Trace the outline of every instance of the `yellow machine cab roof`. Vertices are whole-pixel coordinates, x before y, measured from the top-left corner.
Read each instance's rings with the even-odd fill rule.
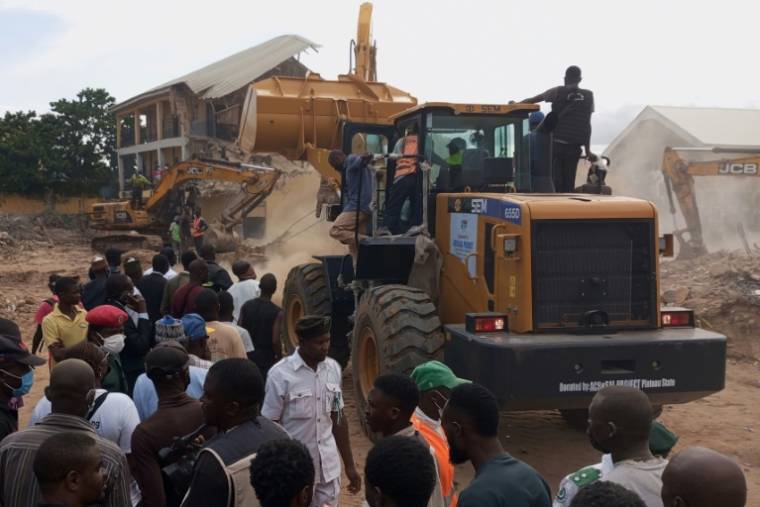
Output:
[[[506,114],[517,111],[528,111],[526,112],[538,111],[540,108],[538,104],[521,103],[509,104],[461,104],[442,102],[428,102],[409,108],[390,117],[394,120],[425,109],[432,108],[446,108],[457,114]]]

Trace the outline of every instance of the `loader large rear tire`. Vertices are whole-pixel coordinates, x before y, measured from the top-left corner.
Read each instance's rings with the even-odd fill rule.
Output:
[[[366,434],[371,436],[365,420],[366,400],[376,377],[388,373],[398,373],[409,374],[418,365],[429,360],[442,358],[444,338],[437,310],[433,302],[425,292],[403,285],[386,285],[371,289],[363,295],[357,312],[352,341],[352,368],[356,405],[359,419]]]
[[[310,263],[293,267],[289,273],[285,284],[283,297],[284,319],[281,334],[281,339],[288,354],[292,353],[298,345],[298,338],[295,332],[296,321],[305,315],[317,315],[332,316],[332,305],[329,285],[323,264],[319,263]],[[338,362],[342,368],[346,367],[350,355],[346,336],[331,336],[330,356]],[[344,329],[346,326],[337,326],[333,322],[333,329]]]

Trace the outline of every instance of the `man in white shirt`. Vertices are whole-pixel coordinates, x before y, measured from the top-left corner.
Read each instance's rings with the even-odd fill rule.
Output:
[[[327,356],[330,343],[330,318],[321,316],[305,316],[296,323],[296,332],[299,337],[299,348],[291,355],[281,360],[269,370],[266,383],[266,393],[261,415],[282,425],[291,437],[302,442],[309,449],[316,471],[312,506],[321,507],[326,504],[334,507],[339,504],[341,472],[340,457],[342,457],[349,483],[348,490],[355,495],[361,488],[361,479],[354,462],[349,437],[348,423],[342,412],[344,405],[341,387],[341,369],[337,362]]]
[[[233,274],[238,277],[239,281],[233,284],[227,291],[233,296],[234,308],[233,312],[234,322],[238,322],[240,311],[244,303],[259,296],[261,292],[259,287],[259,283],[256,279],[257,275],[252,265],[248,261],[240,260],[233,263],[232,268]]]
[[[559,491],[554,501],[554,507],[568,507],[576,493],[584,487],[599,480],[615,482],[639,495],[649,507],[664,507],[661,498],[662,481],[661,476],[668,463],[665,459],[653,456],[649,444],[650,433],[653,417],[653,410],[647,395],[639,389],[623,386],[610,386],[601,390],[595,395],[589,408],[589,425],[587,433],[593,447],[606,455],[600,464],[587,467],[564,478],[560,484]]]
[[[167,272],[163,274],[164,278],[168,281],[177,276],[178,274],[173,268],[177,262],[177,255],[171,247],[165,247],[160,251],[160,255],[164,255],[169,261],[169,268]],[[145,277],[153,272],[153,267],[150,267],[144,271],[143,274]]]

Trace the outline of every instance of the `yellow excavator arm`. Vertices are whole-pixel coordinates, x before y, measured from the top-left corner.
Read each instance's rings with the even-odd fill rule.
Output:
[[[361,3],[357,27],[357,37],[355,41],[354,53],[355,59],[355,67],[353,74],[363,81],[377,81],[376,54],[376,47],[372,38],[371,22],[373,5],[369,2]]]
[[[661,169],[663,173],[670,203],[670,212],[674,217],[676,212],[673,193],[677,199],[686,224],[686,229],[673,231],[681,246],[680,258],[693,257],[707,252],[702,234],[702,226],[696,199],[694,176],[732,176],[737,177],[760,176],[760,148],[740,148],[715,147],[711,148],[665,148]],[[687,161],[680,155],[686,152],[696,152],[720,154],[732,154],[735,158],[723,158],[715,160],[699,161]],[[686,231],[689,235],[688,241],[682,236]]]
[[[247,197],[230,208],[223,211],[221,218],[222,224],[227,232],[242,222],[243,218],[267,197],[272,191],[282,172],[276,169],[244,164],[232,164],[228,165],[220,161],[202,161],[192,160],[179,163],[170,168],[163,176],[159,184],[145,204],[145,210],[150,214],[152,210],[157,209],[162,201],[175,189],[190,181],[217,181],[239,183]]]

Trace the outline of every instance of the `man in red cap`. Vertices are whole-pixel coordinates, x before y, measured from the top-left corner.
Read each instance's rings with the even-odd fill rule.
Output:
[[[18,430],[18,410],[23,404],[23,396],[30,391],[34,379],[32,366],[40,366],[46,363],[44,359],[31,354],[22,343],[19,328],[15,323],[6,319],[0,319],[0,440]]]
[[[89,325],[88,340],[102,348],[107,354],[108,365],[109,371],[102,380],[102,387],[110,392],[120,392],[126,394],[130,393],[119,355],[125,344],[124,324],[129,317],[126,312],[112,305],[100,305],[89,311],[86,318]]]

